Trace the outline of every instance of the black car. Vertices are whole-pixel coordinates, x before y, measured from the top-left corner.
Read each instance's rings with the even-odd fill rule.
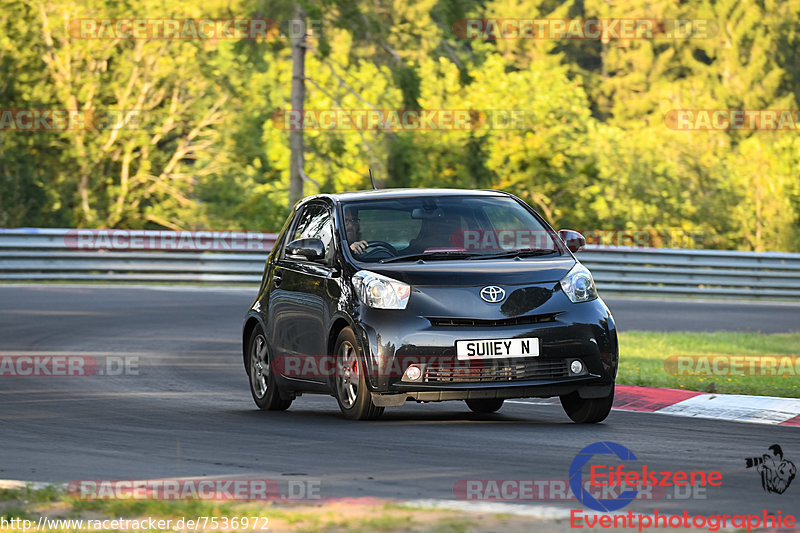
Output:
[[[381,415],[385,407],[402,405],[407,401],[465,400],[469,409],[483,414],[498,411],[506,398],[559,397],[568,416],[577,423],[602,422],[611,410],[618,362],[618,343],[614,319],[596,291],[591,274],[572,254],[586,243],[579,233],[567,230],[557,233],[531,207],[505,192],[441,189],[399,189],[316,195],[298,202],[282,229],[267,260],[259,293],[244,319],[243,356],[253,398],[262,410],[284,410],[302,393],[333,394],[347,419],[372,419]]]

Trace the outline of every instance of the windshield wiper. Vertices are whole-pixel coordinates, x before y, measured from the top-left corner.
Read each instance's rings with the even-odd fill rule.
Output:
[[[394,257],[380,260],[379,263],[387,263],[403,261],[423,260],[430,259],[434,260],[460,258],[471,258],[480,255],[473,252],[457,251],[440,251],[438,252],[420,253]]]
[[[516,250],[511,250],[495,254],[479,255],[472,257],[472,259],[489,259],[513,257],[528,257],[549,255],[558,252],[553,249],[518,249]]]

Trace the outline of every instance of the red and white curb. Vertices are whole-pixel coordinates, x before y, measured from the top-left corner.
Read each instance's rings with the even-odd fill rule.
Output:
[[[679,389],[657,388],[623,385],[616,385],[613,410],[654,413],[697,418],[789,426],[800,426],[800,398],[788,398],[761,396],[706,393]],[[507,403],[535,405],[559,405],[558,398],[539,399],[506,400]]]
[[[800,426],[800,398],[787,398],[760,396],[706,393],[676,389],[642,387],[626,385],[616,385],[614,409],[625,411],[634,411],[690,417],[753,423]]]

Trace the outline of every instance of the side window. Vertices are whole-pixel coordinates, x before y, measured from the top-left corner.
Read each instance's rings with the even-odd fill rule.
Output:
[[[316,238],[322,240],[325,248],[325,258],[329,259],[331,254],[333,227],[330,210],[322,205],[316,204],[312,204],[305,207],[287,242],[307,238]]]

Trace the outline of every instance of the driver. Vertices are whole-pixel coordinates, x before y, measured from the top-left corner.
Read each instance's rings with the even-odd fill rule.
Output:
[[[350,243],[349,247],[353,253],[361,255],[368,246],[367,241],[361,239],[360,228],[360,222],[358,212],[352,209],[346,212],[345,217],[345,227],[347,239]]]

